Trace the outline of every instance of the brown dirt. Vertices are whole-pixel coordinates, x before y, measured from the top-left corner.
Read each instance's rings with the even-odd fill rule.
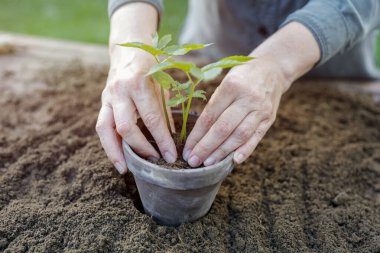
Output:
[[[184,142],[180,142],[180,133],[182,125],[182,114],[177,114],[173,113],[173,120],[175,127],[175,132],[172,133],[172,137],[176,146],[177,153],[178,155],[177,160],[173,163],[167,163],[162,157],[155,161],[148,161],[150,162],[164,167],[170,169],[178,170],[179,169],[194,169],[183,159],[182,155],[184,146]],[[157,150],[159,150],[157,144],[147,128],[144,124],[140,118],[137,123],[140,128],[147,139],[153,146]],[[193,128],[195,124],[197,117],[195,112],[191,112],[188,118],[187,127],[187,131],[190,132]],[[178,110],[180,112],[179,108],[174,108],[174,110]],[[204,167],[203,165],[196,168]]]
[[[179,139],[180,139],[180,135],[176,132],[177,133],[172,133],[172,135],[174,142],[176,146],[178,156],[176,161],[173,163],[168,163],[162,158],[161,158],[157,161],[153,161],[153,163],[164,167],[170,169],[178,170],[179,169],[194,169],[183,159],[182,154],[182,152],[184,147],[184,143],[181,143]],[[158,150],[157,144],[155,142],[153,138],[152,142],[156,145],[153,146]]]
[[[380,252],[380,106],[369,103],[367,97],[343,93],[332,88],[313,84],[295,85],[283,99],[277,120],[252,157],[245,163],[236,167],[223,184],[209,213],[198,221],[175,228],[156,225],[149,216],[142,214],[134,181],[130,174],[125,177],[118,175],[106,157],[94,131],[102,87],[106,79],[106,69],[86,68],[79,64],[72,64],[61,71],[49,70],[36,76],[36,80],[42,80],[46,85],[28,94],[10,96],[0,95],[0,251],[11,252],[237,252]],[[0,73],[2,79],[10,78]],[[208,91],[213,89],[209,84]]]

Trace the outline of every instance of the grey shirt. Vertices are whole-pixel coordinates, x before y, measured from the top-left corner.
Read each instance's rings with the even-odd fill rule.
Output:
[[[338,77],[380,79],[380,72],[375,63],[377,29],[380,27],[380,0],[248,0],[189,0],[189,9],[180,38],[180,43],[214,43],[215,45],[208,50],[201,52],[212,60],[229,55],[242,54],[248,54],[268,37],[287,23],[295,21],[303,24],[311,31],[319,45],[321,53],[321,58],[318,64],[308,75],[322,77]],[[109,16],[122,5],[132,2],[146,2],[156,7],[161,16],[163,12],[163,5],[162,0],[109,0]]]

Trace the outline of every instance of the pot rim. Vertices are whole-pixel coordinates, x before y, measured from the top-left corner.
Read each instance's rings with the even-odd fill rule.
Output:
[[[127,152],[131,154],[131,156],[139,162],[147,165],[153,169],[157,170],[160,172],[166,173],[170,172],[176,174],[201,174],[205,172],[205,171],[210,172],[216,171],[217,170],[225,166],[230,163],[233,159],[234,152],[231,153],[226,157],[222,160],[215,164],[209,166],[192,168],[194,167],[192,167],[179,169],[173,169],[158,165],[144,159],[135,153],[125,140],[123,140],[123,148],[125,148]]]

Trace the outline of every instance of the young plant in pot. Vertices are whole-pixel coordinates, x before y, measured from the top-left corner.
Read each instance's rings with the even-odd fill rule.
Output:
[[[179,169],[175,169],[169,164],[157,164],[146,160],[136,154],[127,143],[123,141],[123,150],[129,170],[133,173],[145,212],[150,215],[160,224],[175,226],[185,222],[193,221],[205,215],[211,207],[222,181],[233,169],[233,158],[232,153],[217,164],[205,167],[193,168],[189,166]],[[120,46],[138,48],[151,54],[157,62],[146,75],[151,77],[160,85],[163,110],[168,128],[171,130],[167,107],[181,107],[180,111],[174,111],[172,115],[175,123],[176,133],[180,133],[175,140],[177,145],[177,149],[185,143],[189,125],[193,125],[198,117],[190,112],[192,98],[206,99],[204,90],[196,89],[199,83],[215,79],[221,73],[224,68],[229,68],[240,65],[252,59],[252,57],[242,56],[230,56],[200,68],[190,62],[180,62],[175,60],[175,56],[184,55],[193,50],[199,50],[211,45],[209,44],[196,44],[168,45],[171,40],[171,35],[166,35],[161,38],[155,33],[151,45],[138,42],[132,42],[120,44]],[[187,81],[182,83],[174,79],[171,75],[164,71],[171,69],[179,69],[187,75]],[[173,96],[166,102],[164,94],[165,90],[169,90]],[[145,129],[147,138],[153,141],[147,130]],[[144,128],[143,124],[140,120],[139,125]]]

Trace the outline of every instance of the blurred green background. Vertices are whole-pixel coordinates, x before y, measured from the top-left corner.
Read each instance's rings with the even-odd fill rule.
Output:
[[[21,33],[51,37],[85,42],[106,44],[109,30],[109,25],[107,13],[107,0],[0,0],[0,30]],[[180,31],[185,16],[187,11],[187,0],[165,0],[165,11],[163,20],[161,22],[161,34],[171,33],[176,38]],[[377,50],[377,62],[380,67],[380,35]]]
[[[107,0],[0,0],[0,31],[7,31],[58,38],[85,42],[106,44],[108,39],[109,25],[107,10]],[[165,0],[165,18],[162,20],[160,33],[163,34],[171,33],[175,37],[179,34],[183,20],[187,11],[187,0]]]

